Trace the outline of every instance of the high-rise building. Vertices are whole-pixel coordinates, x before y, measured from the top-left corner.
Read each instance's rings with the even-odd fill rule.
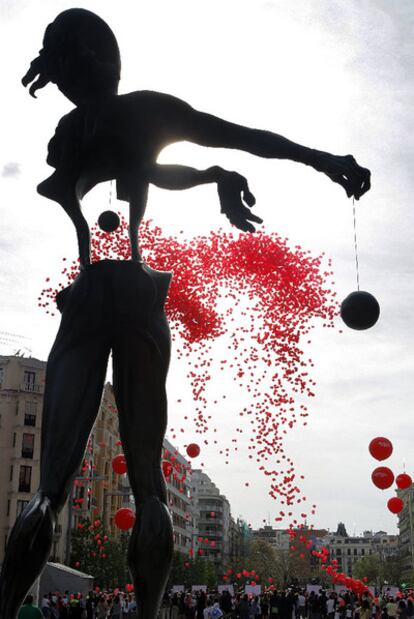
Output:
[[[166,477],[167,493],[167,499],[173,522],[174,540],[174,549],[187,555],[192,547],[193,528],[194,524],[193,504],[191,496],[191,481],[192,477],[191,468],[185,458],[171,445],[167,439],[164,439],[163,447],[164,451],[163,457],[165,461],[169,461],[173,468],[170,475]]]
[[[195,468],[192,472],[192,492],[194,508],[194,520],[193,549],[194,555],[203,556],[214,563],[218,575],[222,575],[230,559],[230,505],[227,499],[212,481],[207,474]]]
[[[402,510],[398,515],[399,539],[399,550],[402,572],[401,579],[412,583],[414,576],[414,485],[407,489],[397,491],[398,496],[404,501],[404,506]]]

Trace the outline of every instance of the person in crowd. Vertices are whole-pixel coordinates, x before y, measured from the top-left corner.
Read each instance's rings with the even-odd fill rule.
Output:
[[[27,595],[23,605],[20,609],[18,616],[18,619],[43,619],[42,611],[38,607],[33,604],[33,595]]]
[[[249,595],[245,594],[240,598],[237,608],[237,615],[239,619],[249,619],[250,615],[250,605],[249,601],[248,596]]]
[[[258,596],[254,596],[256,597],[253,597],[250,603],[249,612],[250,619],[259,619],[259,618],[261,614],[261,610]]]
[[[109,608],[109,607],[104,597],[101,595],[98,600],[96,608],[96,619],[106,619],[108,614]]]
[[[229,617],[231,615],[233,608],[232,599],[229,591],[227,589],[222,592],[219,602],[220,606],[220,607],[225,617]]]
[[[112,619],[121,619],[121,602],[119,594],[118,594],[113,597],[110,607],[110,615]]]
[[[203,611],[203,619],[211,619],[211,615],[213,606],[213,604],[210,598],[206,599],[206,605]]]

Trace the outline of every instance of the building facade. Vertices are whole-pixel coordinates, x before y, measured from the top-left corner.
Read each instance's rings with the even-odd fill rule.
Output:
[[[397,494],[404,502],[403,510],[398,515],[399,539],[399,549],[402,572],[402,580],[410,583],[414,583],[414,507],[414,484],[410,488],[403,490],[398,490]]]
[[[46,363],[35,358],[15,356],[0,356],[0,565],[3,560],[7,538],[17,518],[37,490],[39,484],[41,427]],[[118,425],[117,410],[112,385],[106,382],[97,419],[91,434],[82,464],[76,475],[70,498],[60,513],[56,527],[50,560],[60,563],[69,563],[72,530],[77,528],[82,519],[102,520],[105,528],[114,540],[121,533],[114,523],[115,512],[121,507],[135,507],[127,476],[116,474],[112,467],[112,459],[122,451]],[[173,461],[173,473],[167,480],[168,504],[172,513],[175,549],[187,554],[193,546],[193,516],[190,496],[191,488],[191,475],[187,461],[166,441],[164,445],[164,457]]]
[[[172,445],[167,439],[164,439],[163,448],[163,462],[169,462],[172,466],[172,470],[170,475],[166,476],[167,495],[167,499],[173,523],[174,545],[175,550],[187,555],[191,552],[194,529],[194,521],[193,504],[191,494],[191,482],[192,478],[191,467],[187,461]]]
[[[214,563],[216,571],[219,576],[224,574],[225,568],[230,560],[230,506],[227,499],[212,481],[207,474],[199,469],[193,469],[192,474],[192,488],[194,519],[194,528],[192,548],[194,556],[202,556]]]
[[[362,536],[349,536],[343,523],[339,523],[337,533],[328,535],[327,546],[330,552],[330,558],[338,560],[338,570],[345,572],[348,576],[352,577],[355,564],[362,558],[375,554],[379,555],[381,559],[386,560],[398,554],[398,535],[389,535],[385,532],[381,531],[377,532],[365,531]]]
[[[15,521],[33,496],[39,484],[40,465],[41,420],[46,363],[37,359],[15,356],[0,356],[0,530],[0,564],[3,560],[6,543],[10,531]],[[52,547],[52,556],[63,556],[65,541],[64,531],[67,525],[67,516],[64,510],[60,516],[57,524]]]

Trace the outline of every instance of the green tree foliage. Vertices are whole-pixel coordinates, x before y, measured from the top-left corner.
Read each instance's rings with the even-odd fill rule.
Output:
[[[214,587],[217,583],[217,575],[214,563],[201,557],[198,557],[192,560],[182,553],[175,551],[174,553],[172,567],[169,580],[170,586],[175,585],[183,585],[188,586],[205,584],[210,587]]]
[[[369,584],[381,584],[385,581],[392,585],[399,585],[401,581],[401,575],[402,571],[401,560],[398,555],[389,557],[385,557],[379,554],[374,554],[362,558],[356,563],[353,569],[353,576],[361,579],[366,576],[368,579]]]
[[[353,578],[363,579],[365,576],[368,580],[368,583],[373,585],[378,583],[382,580],[384,580],[383,575],[383,565],[379,555],[377,554],[373,554],[362,558],[354,565],[353,570]]]
[[[123,532],[117,540],[111,540],[108,533],[104,529],[100,520],[92,522],[88,519],[82,519],[79,524],[77,529],[72,533],[71,554],[70,566],[75,568],[94,577],[95,584],[103,588],[125,587],[126,583],[130,582],[130,578],[126,563],[127,549],[130,535]]]

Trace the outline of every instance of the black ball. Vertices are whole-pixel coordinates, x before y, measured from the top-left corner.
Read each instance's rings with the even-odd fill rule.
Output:
[[[380,313],[380,307],[378,302],[373,295],[365,291],[354,291],[345,298],[341,305],[341,316],[345,324],[349,327],[356,330],[363,330],[371,328],[378,320]]]
[[[117,213],[110,210],[102,212],[98,219],[98,224],[101,229],[106,232],[111,232],[115,231],[118,227],[120,223],[120,219]]]

